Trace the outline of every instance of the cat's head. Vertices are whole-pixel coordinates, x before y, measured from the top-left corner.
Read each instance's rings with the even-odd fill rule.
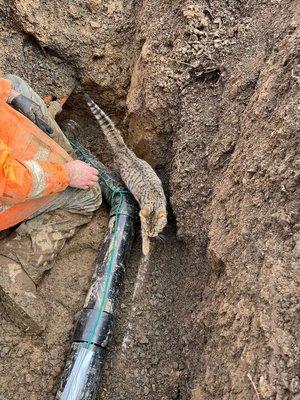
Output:
[[[167,215],[166,208],[163,207],[156,210],[155,210],[150,211],[150,208],[146,207],[145,207],[140,210],[139,216],[140,214],[141,226],[142,232],[144,233],[149,237],[156,237],[163,229],[166,226],[167,222]]]

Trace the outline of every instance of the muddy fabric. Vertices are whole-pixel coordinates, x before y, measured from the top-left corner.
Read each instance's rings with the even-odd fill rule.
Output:
[[[66,240],[72,237],[75,233],[77,228],[84,224],[88,223],[92,217],[91,213],[86,215],[76,214],[67,210],[61,209],[47,213],[43,213],[36,217],[21,224],[14,234],[2,243],[0,247],[0,255],[5,256],[8,261],[14,261],[19,263],[34,282],[38,284],[45,271],[51,268],[55,259],[65,244]]]
[[[0,297],[3,305],[6,310],[8,316],[19,326],[34,333],[38,333],[45,328],[47,311],[42,298],[39,296],[34,283],[28,276],[21,266],[19,262],[13,260],[8,257],[0,255]]]
[[[51,268],[57,256],[64,246],[67,240],[73,236],[78,228],[91,220],[93,213],[101,204],[101,195],[100,188],[96,187],[87,191],[69,188],[59,196],[46,208],[42,209],[30,219],[24,222],[9,236],[1,241],[0,246],[0,296],[10,318],[19,326],[34,333],[38,333],[45,328],[47,315],[46,308],[36,289],[46,270]]]

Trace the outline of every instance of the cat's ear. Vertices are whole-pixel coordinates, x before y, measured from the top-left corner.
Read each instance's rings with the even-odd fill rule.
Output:
[[[156,214],[156,218],[159,219],[163,218],[167,218],[167,214],[165,210],[164,209],[160,209]]]
[[[148,218],[150,213],[150,211],[148,207],[145,207],[141,209],[140,212],[140,216],[144,218]]]

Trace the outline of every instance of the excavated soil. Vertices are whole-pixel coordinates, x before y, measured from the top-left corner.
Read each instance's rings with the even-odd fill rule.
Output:
[[[299,2],[290,0],[249,1],[229,0],[85,0],[34,0],[0,0],[1,74],[13,73],[25,78],[40,95],[71,95],[60,118],[75,118],[83,127],[79,140],[104,162],[112,166],[111,152],[82,100],[82,92],[87,91],[118,124],[130,148],[153,165],[164,184],[169,201],[170,221],[164,241],[154,242],[149,263],[142,261],[138,231],[129,261],[109,355],[105,364],[99,399],[204,400],[246,400],[251,399],[300,400],[299,357],[299,284],[298,280],[300,249],[299,216],[299,35]],[[47,329],[41,336],[32,336],[19,330],[0,306],[0,400],[49,400],[54,398],[69,347],[74,320],[83,303],[93,271],[93,265],[107,225],[108,209],[104,204],[89,225],[81,229],[60,254],[53,268],[44,277],[38,289],[49,306]]]

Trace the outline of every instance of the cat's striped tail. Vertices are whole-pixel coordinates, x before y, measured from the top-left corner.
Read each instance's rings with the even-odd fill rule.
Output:
[[[112,148],[112,150],[116,150],[121,147],[124,147],[125,145],[124,141],[119,131],[115,126],[113,122],[97,104],[91,99],[89,95],[84,94],[84,98],[92,113],[94,115],[103,131],[103,132]]]

